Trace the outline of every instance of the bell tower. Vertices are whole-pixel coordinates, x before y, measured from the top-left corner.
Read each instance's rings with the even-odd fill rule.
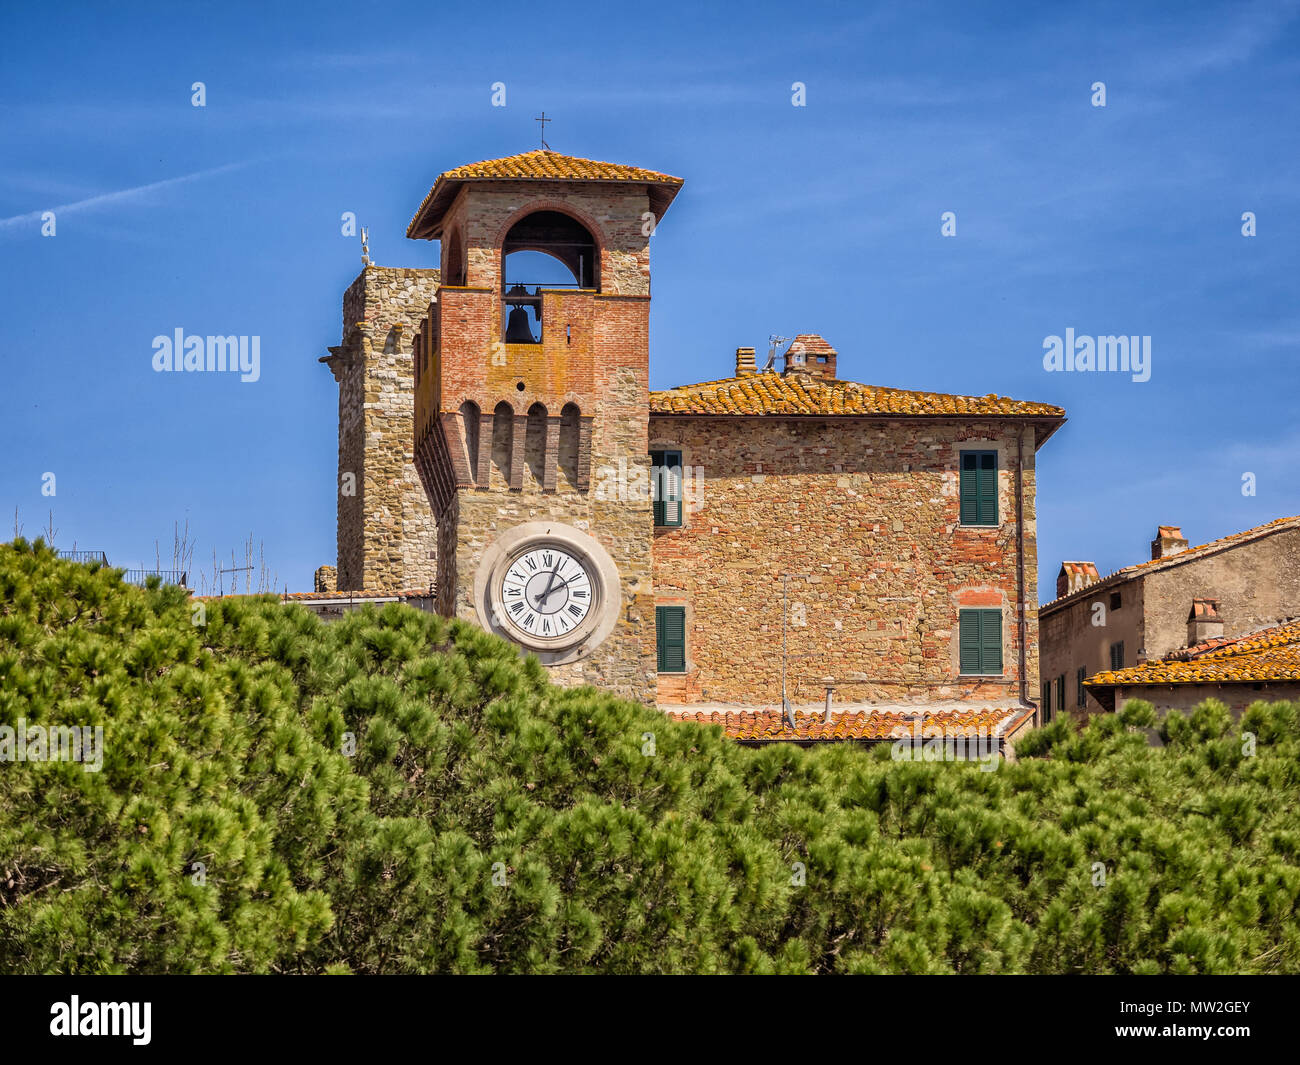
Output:
[[[544,149],[449,170],[439,177],[406,231],[409,238],[441,241],[441,284],[415,336],[415,463],[437,520],[438,611],[474,621],[536,654],[559,684],[589,683],[652,702],[655,688],[655,633],[651,580],[652,512],[649,496],[648,405],[649,238],[682,184],[681,179],[639,168],[585,160]]]

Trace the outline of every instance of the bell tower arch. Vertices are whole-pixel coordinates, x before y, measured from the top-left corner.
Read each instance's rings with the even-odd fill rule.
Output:
[[[407,237],[442,241],[443,282],[419,329],[425,368],[415,387],[415,456],[438,526],[437,604],[442,613],[472,620],[538,654],[558,683],[592,683],[652,702],[655,688],[654,614],[651,581],[652,512],[648,495],[648,340],[650,285],[649,239],[682,184],[681,179],[640,168],[569,157],[546,149],[448,170],[439,177],[408,228]],[[529,567],[555,566],[541,579]]]

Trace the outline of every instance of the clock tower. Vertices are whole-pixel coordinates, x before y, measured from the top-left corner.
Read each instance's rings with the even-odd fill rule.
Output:
[[[415,464],[437,520],[437,599],[439,612],[473,621],[537,655],[558,683],[595,685],[653,702],[656,672],[651,557],[653,536],[648,445],[648,337],[651,235],[682,184],[681,179],[639,168],[575,158],[544,149],[449,170],[439,177],[406,231],[409,238],[440,241],[441,282],[415,337]]]

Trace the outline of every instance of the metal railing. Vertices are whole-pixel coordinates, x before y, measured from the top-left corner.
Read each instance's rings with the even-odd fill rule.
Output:
[[[158,576],[164,585],[176,585],[182,587],[187,587],[188,571],[155,569],[125,569],[123,573],[123,580],[129,583],[144,585],[150,576]]]
[[[102,551],[82,550],[61,550],[57,552],[60,558],[79,563],[86,563],[97,562],[104,566],[108,565],[106,554]]]

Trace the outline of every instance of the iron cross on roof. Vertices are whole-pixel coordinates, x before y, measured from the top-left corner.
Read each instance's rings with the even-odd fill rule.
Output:
[[[545,123],[555,121],[552,119],[548,119],[543,111],[540,117],[533,119],[541,124],[541,147],[545,150],[550,150],[549,145],[545,139]]]

